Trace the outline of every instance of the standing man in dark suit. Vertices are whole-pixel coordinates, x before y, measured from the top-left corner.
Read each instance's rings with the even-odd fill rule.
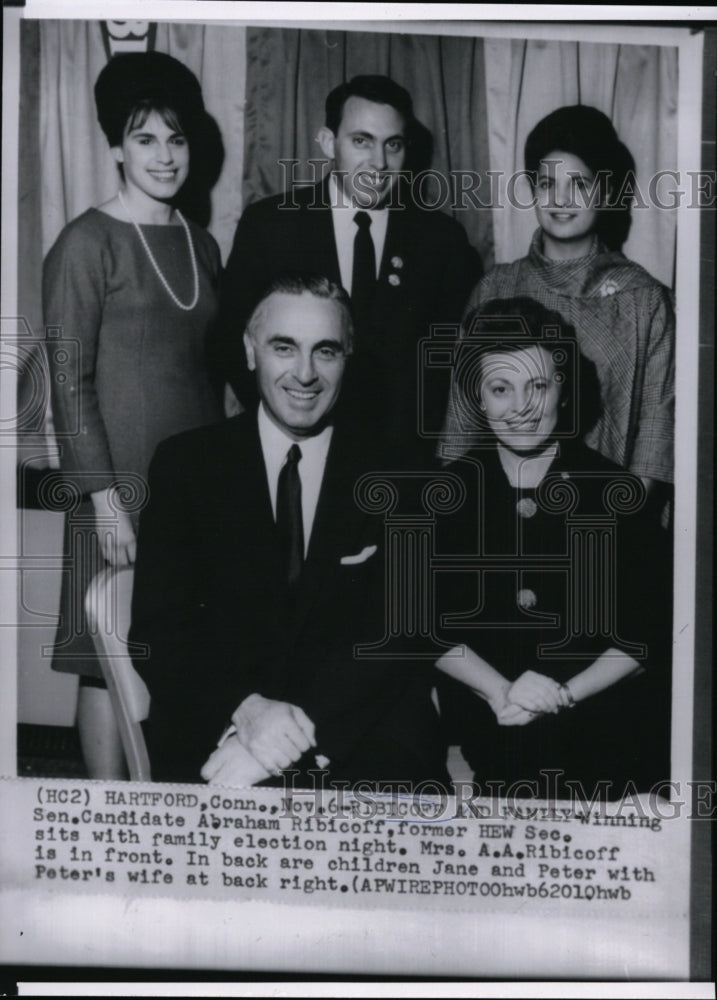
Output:
[[[446,777],[426,666],[356,657],[355,646],[382,638],[384,618],[383,522],[359,510],[353,492],[360,475],[381,467],[381,458],[364,429],[342,419],[337,404],[352,345],[351,318],[345,291],[322,276],[289,275],[277,278],[252,314],[244,337],[249,369],[255,373],[260,405],[219,425],[182,434],[159,445],[149,474],[150,499],[140,524],[130,641],[147,644],[149,657],[134,660],[152,695],[147,740],[155,779],[251,785],[294,765],[301,771],[322,765],[334,781],[415,782]]]
[[[325,125],[317,135],[322,150],[333,166],[330,174],[319,185],[300,186],[248,206],[241,217],[225,272],[219,333],[224,339],[224,373],[243,370],[229,350],[236,322],[245,320],[269,279],[287,269],[321,273],[343,286],[351,296],[356,336],[354,367],[345,391],[358,418],[379,428],[394,442],[407,447],[416,441],[418,429],[419,340],[429,335],[432,324],[458,324],[469,293],[481,277],[481,262],[460,224],[439,210],[423,208],[414,201],[411,173],[419,129],[409,92],[386,76],[359,76],[333,90],[327,98]],[[427,426],[441,428],[446,404],[445,394],[439,393],[421,402]],[[242,404],[252,397],[245,371],[233,385]]]

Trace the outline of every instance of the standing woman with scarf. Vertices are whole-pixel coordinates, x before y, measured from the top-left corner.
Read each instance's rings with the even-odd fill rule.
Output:
[[[575,329],[580,350],[595,366],[600,386],[601,412],[594,426],[585,427],[585,444],[642,479],[653,517],[667,521],[671,501],[674,463],[675,319],[671,292],[643,268],[620,251],[629,231],[632,194],[635,182],[633,158],[606,115],[591,106],[579,105],[558,108],[535,125],[525,143],[525,168],[532,185],[537,224],[527,256],[493,267],[475,288],[465,309],[468,316],[491,300],[527,297],[562,315]],[[445,455],[448,459],[468,450],[461,430],[462,412],[471,407],[453,383],[444,432]]]

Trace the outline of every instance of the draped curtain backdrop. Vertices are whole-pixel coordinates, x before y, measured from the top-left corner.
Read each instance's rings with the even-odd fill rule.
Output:
[[[491,169],[509,174],[523,169],[523,147],[528,133],[541,118],[560,106],[578,104],[592,105],[607,115],[635,159],[638,187],[648,202],[649,183],[656,171],[677,168],[677,113],[678,83],[677,48],[670,47],[521,40],[489,39],[485,41],[485,59]],[[676,224],[675,213],[651,206],[633,208],[631,233],[623,248],[626,255],[639,263],[665,284],[672,287],[674,275]],[[501,201],[506,207],[493,210],[497,262],[510,261],[524,254],[536,225],[533,211],[516,209],[507,204],[504,186]],[[526,185],[519,189],[523,204],[531,199]],[[669,202],[665,183],[659,188],[663,201]]]
[[[434,147],[432,168],[449,177],[450,171],[477,171],[485,187],[489,159],[483,38],[265,28],[248,28],[247,33],[247,106],[245,129],[244,196],[247,203],[283,189],[291,173],[277,161],[284,158],[300,160],[294,174],[300,181],[314,176],[314,168],[307,162],[323,158],[316,137],[324,121],[324,104],[327,94],[341,82],[361,74],[387,74],[411,93],[417,118],[432,132]],[[452,212],[462,223],[487,267],[493,262],[493,229],[490,209],[468,211],[456,206]],[[450,196],[443,210],[452,211]]]
[[[656,170],[676,168],[677,49],[667,47],[419,35],[159,23],[154,46],[184,61],[199,77],[207,108],[219,126],[225,150],[224,168],[213,191],[210,228],[226,258],[243,204],[282,190],[291,179],[291,169],[279,161],[297,159],[294,177],[307,180],[322,168],[307,161],[322,159],[316,136],[323,122],[325,95],[340,82],[360,73],[387,73],[411,91],[419,120],[433,133],[433,169],[448,177],[460,171],[474,171],[475,196],[487,207],[475,207],[468,198],[454,199],[455,183],[442,206],[461,221],[487,266],[524,255],[535,224],[534,212],[513,207],[505,199],[505,179],[523,168],[522,152],[526,134],[541,117],[562,104],[590,103],[609,115],[636,160],[638,185],[644,193]],[[99,21],[44,21],[22,23],[22,133],[20,139],[20,303],[33,328],[40,327],[39,270],[41,260],[65,224],[89,207],[109,198],[117,189],[117,171],[96,121],[92,87],[106,59]],[[673,281],[675,245],[675,214],[651,206],[633,210],[633,225],[624,251],[668,285]],[[503,183],[492,185],[488,172],[498,173]],[[529,193],[518,187],[520,199],[529,202]]]
[[[106,60],[99,22],[67,21],[41,21],[40,68],[40,153],[42,168],[42,230],[43,254],[48,250],[64,225],[91,205],[96,205],[116,194],[119,177],[104,136],[96,121],[93,85]],[[225,149],[224,169],[212,193],[212,215],[209,228],[226,251],[236,219],[242,156],[245,69],[244,58],[244,29],[239,26],[228,31],[224,26],[157,24],[155,48],[179,59],[195,73],[201,85],[207,110],[218,123]]]
[[[609,115],[636,160],[638,186],[647,193],[650,178],[659,170],[676,168],[677,96],[677,49],[666,47],[447,36],[158,23],[154,47],[184,61],[200,79],[207,109],[218,125],[224,148],[224,166],[212,193],[209,226],[226,260],[243,204],[282,190],[292,179],[291,169],[279,161],[296,160],[293,177],[304,180],[322,176],[321,154],[315,137],[324,120],[324,98],[335,85],[359,73],[385,73],[406,87],[413,96],[417,117],[433,133],[433,170],[450,179],[460,172],[473,172],[474,195],[485,207],[452,197],[457,181],[448,186],[441,205],[461,222],[483,258],[485,268],[524,255],[536,224],[533,210],[511,207],[505,196],[505,179],[523,168],[522,151],[527,133],[542,116],[563,104],[590,103]],[[117,170],[96,120],[92,85],[106,61],[100,22],[58,20],[22,23],[21,130],[19,140],[20,207],[19,220],[19,308],[38,338],[42,337],[40,290],[42,258],[66,224],[89,207],[110,198],[117,189]],[[633,210],[633,225],[624,251],[667,285],[673,284],[676,214],[651,205]],[[516,189],[523,203],[530,200],[529,190]],[[30,381],[20,377],[20,394]]]
[[[248,28],[247,33],[247,110],[245,124],[244,195],[246,203],[283,189],[290,178],[289,168],[280,166],[280,158],[299,160],[294,176],[302,180],[312,178],[314,168],[307,162],[322,157],[315,137],[323,122],[324,99],[332,87],[359,73],[387,73],[411,92],[417,116],[434,136],[433,168],[441,172],[475,170],[480,181],[475,196],[489,208],[446,206],[464,226],[487,267],[525,255],[536,224],[533,210],[512,207],[506,200],[506,179],[523,168],[523,146],[528,132],[544,115],[563,105],[580,103],[594,106],[608,114],[636,161],[638,184],[646,199],[650,179],[658,170],[676,168],[677,97],[677,49],[670,47],[462,37],[263,28]],[[633,225],[624,251],[667,285],[673,282],[675,246],[675,214],[650,206],[633,210]],[[530,191],[519,184],[516,192],[522,204],[530,203]],[[487,171],[495,171],[502,181],[491,188]]]
[[[118,171],[96,119],[93,89],[96,78],[107,60],[100,21],[24,21],[21,25],[21,123],[18,148],[19,162],[19,276],[18,309],[37,339],[42,339],[41,262],[64,226],[87,209],[112,197],[118,188]],[[220,130],[224,151],[223,169],[211,194],[211,217],[208,226],[226,258],[242,206],[241,187],[244,133],[245,29],[240,26],[182,25],[161,23],[156,26],[155,49],[169,53],[187,65],[199,78],[206,107]],[[38,466],[55,462],[51,434],[43,448],[30,428],[19,429],[20,458]],[[39,381],[22,370],[18,377],[19,412],[32,409],[27,400],[38,391]]]
[[[590,103],[608,114],[637,162],[638,181],[643,187],[657,170],[676,167],[677,52],[671,48],[401,34],[157,23],[154,47],[181,59],[199,76],[207,109],[217,123],[224,146],[224,167],[212,192],[209,227],[226,259],[244,203],[283,190],[291,178],[278,162],[283,158],[298,160],[295,177],[312,178],[309,160],[321,158],[316,140],[327,92],[345,79],[361,73],[388,73],[412,93],[418,118],[434,136],[433,168],[448,178],[463,170],[476,172],[472,184],[485,208],[448,202],[445,206],[464,226],[486,267],[524,255],[536,223],[533,211],[491,205],[491,172],[504,177],[523,167],[522,150],[526,134],[541,117],[563,104]],[[63,227],[89,207],[109,199],[117,189],[117,170],[96,120],[92,87],[106,60],[100,21],[24,21],[21,26],[21,70],[19,157],[19,309],[37,340],[42,340],[41,261]],[[674,281],[675,214],[652,207],[636,210],[626,252],[669,286]],[[51,438],[28,426],[19,432],[19,458],[24,464],[44,466],[54,462]],[[19,412],[42,412],[43,379],[33,376],[30,363],[19,375]],[[45,353],[38,349],[33,356],[40,367]],[[27,667],[20,650],[21,677]],[[44,663],[35,665],[44,678]]]

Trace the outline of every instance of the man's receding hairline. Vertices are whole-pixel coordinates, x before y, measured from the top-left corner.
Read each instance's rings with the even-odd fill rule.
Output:
[[[281,289],[275,289],[260,301],[252,312],[247,323],[244,331],[252,340],[256,339],[255,331],[269,302],[276,296],[281,296],[289,298],[300,298],[306,295],[316,301],[329,303],[335,307],[340,317],[340,331],[342,340],[345,346],[350,350],[353,343],[353,336],[346,323],[346,307],[342,301],[336,297],[320,295],[308,289],[302,289],[298,291],[292,291]]]
[[[384,101],[377,101],[358,95],[352,94],[346,100],[342,106],[336,134],[338,133],[344,121],[346,108],[350,100],[354,99],[358,100],[381,107],[386,107],[391,109],[397,114],[401,121],[403,134],[407,128],[407,119],[404,113],[394,105]],[[405,139],[405,134],[401,137]],[[366,131],[360,129],[357,131]]]

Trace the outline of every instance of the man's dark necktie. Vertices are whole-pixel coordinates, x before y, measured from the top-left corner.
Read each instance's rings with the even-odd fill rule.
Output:
[[[298,464],[302,456],[300,447],[293,443],[288,452],[286,461],[280,472],[277,490],[277,523],[282,558],[288,584],[292,587],[298,580],[303,566],[304,556],[304,540],[301,495],[301,480],[299,475]]]
[[[371,216],[366,211],[358,211],[353,218],[358,228],[354,240],[354,246],[351,297],[355,324],[357,331],[365,330],[371,319],[376,281],[376,262],[374,246],[370,231]]]

